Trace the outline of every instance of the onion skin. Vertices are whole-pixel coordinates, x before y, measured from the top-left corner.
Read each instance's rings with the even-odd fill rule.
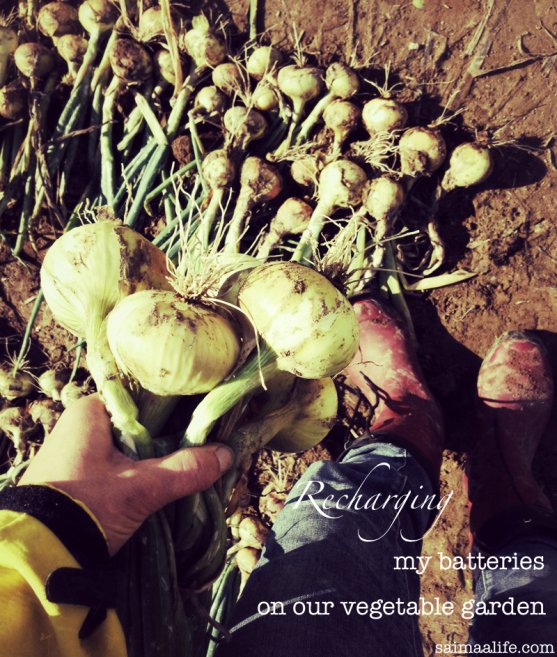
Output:
[[[351,361],[358,347],[359,328],[353,309],[347,298],[323,276],[314,270],[294,262],[277,262],[265,264],[251,272],[239,293],[239,305],[251,318],[256,328],[267,344],[276,354],[278,368],[292,373],[303,378],[316,379],[336,375]]]
[[[236,362],[240,348],[239,341],[230,322],[225,318],[207,307],[190,303],[170,291],[141,291],[123,299],[108,316],[107,330],[110,347],[120,368],[137,380],[144,389],[161,396],[186,395],[205,393],[212,389],[230,373]]]

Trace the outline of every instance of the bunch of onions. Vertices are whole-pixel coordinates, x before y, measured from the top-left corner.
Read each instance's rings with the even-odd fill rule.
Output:
[[[346,100],[354,96],[359,91],[359,79],[357,74],[350,67],[340,62],[332,64],[326,69],[325,82],[328,92],[315,106],[303,123],[297,136],[296,142],[300,143],[307,139],[314,127],[330,104],[337,99]]]
[[[16,31],[8,25],[0,25],[0,86],[3,86],[6,82],[8,78],[8,69],[10,58],[15,52],[18,46],[18,37]]]
[[[323,276],[314,270],[294,262],[275,262],[251,269],[238,293],[239,306],[247,315],[263,341],[262,349],[253,353],[244,364],[227,380],[212,390],[195,409],[184,439],[185,444],[202,444],[206,439],[214,423],[246,395],[261,386],[261,377],[271,377],[279,370],[288,372],[305,379],[318,379],[333,376],[339,372],[350,362],[358,347],[358,325],[352,306],[343,294]]]
[[[405,131],[400,139],[399,147],[401,171],[404,175],[414,178],[421,176],[428,176],[440,168],[446,158],[446,144],[439,129],[431,127],[414,127]]]
[[[321,70],[313,67],[299,67],[295,65],[290,65],[280,69],[277,76],[277,83],[280,91],[292,100],[292,116],[288,133],[285,139],[278,149],[275,155],[280,155],[286,151],[290,146],[294,133],[300,122],[307,103],[319,96],[323,92],[324,83]]]
[[[88,366],[112,418],[113,425],[121,433],[121,440],[132,452],[147,455],[152,452],[148,434],[137,420],[138,410],[130,394],[125,387],[108,345],[106,334],[106,316],[123,297],[135,292],[148,289],[169,289],[165,255],[146,239],[131,229],[116,222],[105,221],[78,227],[62,235],[51,247],[47,253],[41,268],[41,286],[46,300],[55,318],[62,326],[75,335],[85,337],[87,344],[87,360]]]
[[[259,247],[257,253],[257,259],[266,260],[273,249],[280,244],[283,238],[288,235],[301,235],[307,227],[311,217],[313,210],[311,206],[301,199],[293,197],[290,197],[282,203],[270,224],[269,229]]]
[[[367,177],[363,169],[350,160],[338,160],[327,165],[322,171],[319,178],[318,199],[319,199],[308,226],[304,232],[292,259],[300,263],[311,255],[312,247],[316,245],[325,223],[325,219],[339,208],[348,208],[360,205]]]
[[[240,176],[240,189],[233,215],[230,221],[224,247],[226,253],[238,253],[240,249],[240,243],[246,227],[246,220],[249,214],[256,205],[273,200],[279,195],[283,187],[282,178],[274,166],[257,157],[248,157],[243,163]]]
[[[484,182],[489,176],[493,169],[493,162],[490,149],[476,143],[463,143],[456,147],[452,153],[449,163],[449,167],[444,176],[441,183],[442,189],[447,192],[457,188],[466,188]]]

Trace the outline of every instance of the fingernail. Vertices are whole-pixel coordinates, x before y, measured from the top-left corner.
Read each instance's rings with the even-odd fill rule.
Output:
[[[215,452],[219,465],[221,473],[225,472],[232,466],[234,459],[234,454],[232,450],[226,446],[222,445],[217,448]]]

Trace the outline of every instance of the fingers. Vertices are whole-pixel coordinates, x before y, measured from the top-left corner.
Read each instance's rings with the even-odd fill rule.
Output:
[[[232,450],[222,444],[213,444],[208,446],[184,449],[159,459],[151,459],[137,463],[137,475],[134,482],[135,486],[141,486],[145,493],[144,502],[151,506],[150,513],[175,500],[206,489],[231,467],[234,459]]]
[[[83,397],[75,401],[63,412],[54,428],[50,437],[53,440],[62,440],[73,439],[77,436],[89,436],[93,434],[97,437],[97,444],[102,444],[104,438],[109,438],[103,442],[110,443],[112,434],[110,419],[105,407],[98,394]]]

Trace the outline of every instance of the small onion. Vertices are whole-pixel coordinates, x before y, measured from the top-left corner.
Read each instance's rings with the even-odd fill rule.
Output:
[[[33,401],[29,407],[29,413],[31,418],[35,424],[39,423],[43,428],[45,436],[49,435],[54,428],[61,414],[61,405],[57,402],[55,402],[50,399],[40,399],[40,400]]]
[[[17,453],[14,464],[20,463],[27,448],[27,437],[35,429],[25,408],[21,407],[10,407],[0,411],[0,433],[4,433],[12,442]]]
[[[22,75],[32,80],[46,77],[50,73],[54,66],[54,59],[52,51],[44,45],[37,43],[31,42],[20,45],[14,53],[14,59],[16,66]]]
[[[45,35],[54,39],[67,34],[74,34],[78,33],[80,27],[78,17],[78,11],[71,5],[65,2],[50,2],[43,6],[38,13],[37,24],[40,31]]]
[[[484,182],[489,176],[493,169],[493,162],[489,148],[475,143],[465,143],[456,147],[451,155],[449,167],[442,180],[442,188],[446,191],[450,191],[456,188],[466,188]]]
[[[5,86],[0,88],[0,117],[10,121],[14,121],[25,116],[28,110],[28,94],[25,88],[19,82],[15,81]]]
[[[224,126],[229,134],[229,139],[233,146],[238,146],[242,149],[246,148],[250,142],[262,138],[268,132],[268,123],[264,115],[256,110],[247,108],[242,106],[235,106],[228,109],[225,113],[223,119]]]
[[[54,401],[61,401],[61,393],[62,389],[66,384],[68,379],[67,372],[63,371],[58,371],[53,369],[49,369],[39,376],[38,381],[37,379],[38,386],[42,393]]]
[[[195,100],[195,109],[207,114],[220,114],[224,109],[226,105],[226,95],[215,86],[211,85],[202,88],[197,92]]]
[[[358,92],[360,84],[358,76],[355,71],[343,63],[337,62],[332,64],[327,68],[325,76],[325,83],[331,94],[336,98],[343,99],[347,99],[353,96]]]
[[[121,38],[114,41],[109,56],[111,68],[115,76],[127,84],[142,83],[146,81],[152,74],[152,60],[147,50],[137,42],[131,39],[125,39]]]
[[[0,367],[0,396],[9,401],[27,397],[32,394],[35,389],[35,382],[33,377],[25,371],[18,370],[13,374],[13,367],[8,364],[5,364]]]
[[[405,198],[405,194],[403,186],[397,181],[387,176],[382,176],[372,180],[369,185],[365,201],[366,209],[373,218],[380,220],[394,216],[401,208]]]
[[[228,95],[235,95],[242,91],[245,85],[244,77],[238,66],[235,63],[227,62],[217,65],[212,72],[212,80],[214,85],[223,92]]]
[[[4,25],[0,25],[0,86],[4,85],[8,78],[8,65],[10,57],[16,50],[18,46],[18,36],[15,30],[8,26]]]
[[[86,31],[93,37],[112,29],[118,16],[118,12],[115,5],[109,0],[86,0],[80,4],[78,11],[79,21]]]
[[[268,527],[258,518],[251,516],[245,516],[238,525],[238,530],[241,546],[252,547],[261,551],[269,532]]]
[[[67,408],[79,399],[91,393],[86,385],[80,385],[77,381],[73,381],[66,384],[62,389],[60,393],[61,402],[64,408]]]
[[[364,104],[362,112],[362,121],[368,133],[373,137],[379,133],[390,132],[402,129],[406,126],[408,118],[408,112],[404,106],[391,99],[381,98],[372,99]]]
[[[279,195],[283,188],[282,177],[274,166],[257,157],[247,157],[242,166],[240,180],[241,186],[233,215],[230,221],[225,243],[225,251],[237,253],[240,251],[240,242],[245,229],[246,218],[255,205],[273,200]]]
[[[290,65],[280,69],[277,78],[278,85],[281,91],[293,101],[295,115],[302,112],[304,104],[322,94],[324,83],[321,70],[313,67],[298,67],[294,65]]]
[[[268,257],[271,251],[280,243],[284,236],[289,235],[301,235],[307,226],[313,211],[312,207],[301,199],[291,197],[282,203],[277,212],[270,225],[267,233],[257,252],[257,258],[264,260]]]
[[[120,368],[137,380],[144,389],[161,396],[198,394],[208,392],[230,373],[236,362],[240,348],[239,341],[229,320],[207,307],[190,303],[172,292],[160,291],[142,291],[124,298],[113,310],[108,317],[107,331],[110,347]]]
[[[196,67],[201,68],[214,67],[222,63],[226,56],[226,48],[223,42],[212,33],[207,19],[203,16],[195,16],[192,21],[192,29],[186,32],[183,38],[183,44],[187,52],[195,62]]]
[[[176,74],[171,53],[167,50],[162,49],[156,52],[154,58],[156,67],[160,77],[173,86],[176,82]]]
[[[266,264],[251,271],[239,293],[239,305],[251,318],[259,333],[277,356],[277,364],[279,369],[288,371],[303,378],[316,379],[332,376],[338,373],[351,361],[358,347],[358,325],[351,303],[326,278],[314,270],[294,262],[275,262]]]
[[[138,37],[140,41],[145,42],[152,40],[160,36],[164,36],[164,26],[162,8],[157,5],[144,10],[141,14],[138,27]]]
[[[204,159],[202,165],[202,171],[204,179],[212,190],[229,187],[234,181],[236,177],[236,167],[234,163],[230,158],[225,149],[218,149],[208,153]]]
[[[57,39],[56,48],[60,56],[67,62],[70,73],[75,76],[78,71],[88,47],[88,41],[82,35],[66,34]]]
[[[295,160],[292,162],[290,170],[293,180],[301,186],[308,186],[317,184],[321,168],[320,164],[316,157],[311,156],[307,156]]]
[[[270,111],[279,107],[279,100],[275,91],[270,85],[265,82],[260,82],[256,87],[252,94],[252,102],[255,109],[262,111]]]
[[[246,65],[247,71],[250,76],[257,80],[261,80],[281,63],[282,59],[282,55],[280,51],[272,46],[259,46],[253,50],[248,59]]]
[[[358,128],[361,111],[355,104],[345,100],[334,100],[325,109],[323,113],[323,119],[326,126],[333,131],[334,136],[333,151],[340,150],[343,144],[351,133]]]
[[[399,146],[401,169],[402,173],[411,177],[416,177],[422,175],[426,176],[436,171],[444,162],[446,155],[446,144],[439,129],[427,127],[415,127],[405,131],[400,139]]]

